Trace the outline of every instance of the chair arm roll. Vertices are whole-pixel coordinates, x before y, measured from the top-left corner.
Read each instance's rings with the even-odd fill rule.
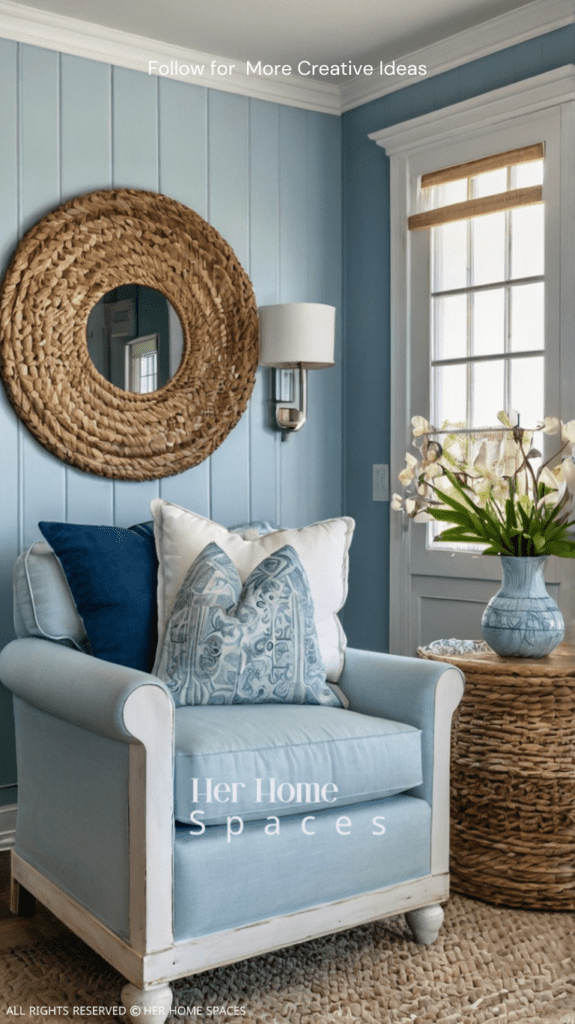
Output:
[[[0,680],[7,688],[27,703],[41,710],[96,734],[129,743],[134,738],[124,722],[124,708],[129,697],[133,691],[143,687],[164,690],[167,703],[172,700],[167,687],[156,677],[145,672],[99,659],[53,642],[35,638],[13,640],[0,653]]]
[[[464,676],[456,667],[444,663],[359,650],[347,649],[344,671],[338,683],[349,700],[351,710],[408,724],[422,730],[421,742],[423,782],[411,792],[433,805],[441,796],[441,768],[447,750],[447,766],[449,762],[449,742],[452,716],[463,694]]]
[[[434,719],[436,690],[440,679],[448,672],[460,679],[460,690],[455,707],[463,694],[464,676],[459,670],[445,663],[349,648],[345,652],[345,666],[338,684],[349,699],[351,709],[360,713],[392,719],[423,729]]]

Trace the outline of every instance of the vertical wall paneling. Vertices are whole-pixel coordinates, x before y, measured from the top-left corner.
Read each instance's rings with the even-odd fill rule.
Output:
[[[22,46],[20,64],[20,141],[21,235],[40,218],[60,204],[60,59],[57,53],[30,46]],[[26,546],[40,537],[37,524],[40,519],[60,520],[66,517],[65,466],[48,452],[22,426],[22,495],[23,541]]]
[[[299,109],[282,107],[280,111],[280,163],[279,186],[280,214],[280,302],[301,302],[310,301],[308,285],[308,198],[307,193],[308,171],[307,166],[308,150],[307,139],[309,115]],[[280,473],[281,523],[291,527],[304,525],[308,521],[307,466],[307,452],[310,435],[307,426],[280,445]]]
[[[16,43],[0,40],[0,125],[2,144],[0,151],[0,250],[1,274],[5,270],[16,244],[18,235],[18,63],[18,47]],[[2,515],[0,519],[0,643],[2,647],[12,636],[12,569],[19,547],[19,469],[18,465],[19,425],[2,388],[0,398],[0,471],[2,503]],[[5,786],[14,781],[15,754],[11,695],[0,685],[0,786]],[[14,792],[7,789],[0,789],[0,807],[13,802]]]
[[[250,103],[250,224],[249,253],[250,273],[258,306],[278,303],[279,285],[279,206],[278,185],[279,163],[279,111],[277,105],[252,99]],[[255,520],[267,520],[279,525],[281,520],[279,504],[279,450],[280,436],[273,425],[273,409],[271,401],[272,371],[268,368],[259,368],[250,405],[250,474],[251,518]]]
[[[114,68],[112,78],[112,170],[114,187],[138,188],[157,192],[159,183],[158,81],[156,77],[121,68]],[[116,525],[124,527],[149,519],[149,505],[151,500],[159,495],[159,484],[156,480],[137,483],[129,481],[114,481],[114,512]]]
[[[182,88],[181,83],[162,78],[159,82],[159,191],[177,200],[206,218],[208,210],[207,150],[208,146],[207,117],[208,90],[199,86]],[[202,515],[210,516],[210,460],[184,473],[160,481],[159,493],[165,499],[192,509]]]
[[[112,77],[112,94],[113,186],[120,188],[136,188],[154,191],[158,190],[158,108],[157,103],[158,79],[135,71],[114,67]]]
[[[18,44],[7,40],[0,40],[0,127],[2,142],[0,150],[0,271],[3,275],[11,258],[18,239],[18,211],[19,201],[18,178],[19,137],[18,126]]]
[[[110,188],[112,183],[110,115],[111,105],[111,71],[109,66],[64,54],[61,57],[61,198],[63,202],[81,194],[100,189]],[[91,98],[88,106],[85,101],[86,94]]]
[[[306,517],[309,522],[335,515],[342,504],[339,473],[342,445],[341,416],[333,413],[342,407],[341,378],[342,349],[341,344],[343,310],[340,297],[342,272],[341,249],[342,226],[341,217],[336,211],[341,210],[341,123],[339,118],[312,113],[309,119],[307,142],[307,159],[308,227],[306,245],[308,265],[308,300],[336,306],[336,327],[335,368],[308,372],[309,392],[308,422],[304,428],[307,434],[306,487],[307,500]]]
[[[242,266],[249,272],[249,236],[248,232],[249,200],[249,100],[244,97],[216,91],[210,93],[208,130],[209,144],[209,220],[232,247]],[[251,411],[249,407],[235,428],[211,457],[211,516],[227,525],[248,521],[251,517],[249,486],[250,471],[249,426]]]
[[[208,89],[198,86],[182,88],[181,83],[167,79],[159,79],[160,191],[184,204],[206,219],[208,210],[207,153],[207,119]]]
[[[111,70],[109,66],[68,55],[61,55],[61,140],[60,145],[62,202],[93,190],[111,188]],[[69,522],[107,525],[113,518],[113,482],[67,466],[66,473],[66,513]],[[90,95],[90,104],[86,106],[85,95]]]
[[[0,153],[0,259],[6,264],[22,232],[65,199],[97,188],[124,187],[158,190],[195,209],[223,234],[252,278],[258,303],[309,299],[340,305],[341,219],[339,119],[210,90],[31,47],[0,41],[0,120],[3,144]],[[0,459],[3,487],[3,514],[0,529],[0,643],[12,639],[12,566],[21,548],[41,538],[36,524],[41,518],[126,526],[149,518],[149,501],[159,495],[231,525],[253,518],[302,525],[316,517],[341,513],[342,461],[334,455],[341,436],[341,362],[332,370],[317,374],[309,430],[285,446],[269,424],[269,371],[260,370],[250,408],[212,458],[179,476],[141,483],[106,480],[66,466],[42,448],[18,421],[0,388]],[[16,781],[9,696],[0,686],[0,785]],[[13,789],[0,790],[0,805],[14,799]],[[286,504],[280,504],[280,480]]]

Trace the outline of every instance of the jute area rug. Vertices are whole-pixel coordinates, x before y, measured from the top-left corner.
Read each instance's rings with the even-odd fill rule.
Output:
[[[509,910],[454,896],[447,905],[445,923],[435,944],[429,947],[416,946],[402,916],[362,927],[175,982],[173,1011],[169,1021],[241,1021],[257,1024],[333,1024],[360,1022],[371,1024],[524,1024],[535,1021],[545,1024],[575,1024],[575,922],[572,914]],[[0,1003],[2,1024],[53,1019],[123,1019],[113,1013],[123,981],[119,975],[71,933],[59,926],[54,932],[4,952],[0,958]]]

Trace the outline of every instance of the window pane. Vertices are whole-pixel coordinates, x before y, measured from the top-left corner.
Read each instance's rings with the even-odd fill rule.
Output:
[[[500,212],[472,219],[472,284],[477,285],[504,280],[505,274],[505,212]]]
[[[432,417],[435,426],[440,427],[447,422],[453,425],[461,424],[465,427],[466,419],[467,397],[467,366],[463,365],[437,367],[433,368],[434,393],[434,406]]]
[[[437,297],[433,300],[434,314],[434,335],[433,358],[436,360],[463,357],[467,356],[467,295],[462,295]]]
[[[511,351],[518,351],[544,348],[544,283],[516,286],[510,289],[511,313]]]
[[[511,210],[511,248],[512,252],[511,277],[516,278],[539,275],[544,274],[544,204],[539,204],[534,206],[522,207]]]
[[[478,292],[473,295],[473,314],[472,351],[474,355],[502,354],[504,350],[505,328],[505,299],[504,288],[492,291]]]
[[[519,188],[532,186],[543,183],[543,160],[538,160],[523,164],[520,164],[515,167],[515,187]]]
[[[479,197],[503,192],[507,190],[507,168],[503,167],[476,176],[473,180],[475,189],[474,196]]]
[[[531,357],[533,358],[518,359],[511,361],[511,407],[520,413],[520,423],[527,427],[534,427],[536,423],[544,418],[544,357]]]
[[[497,425],[497,413],[505,407],[504,396],[504,369],[506,363],[502,360],[493,362],[485,362],[474,364],[471,369],[472,377],[472,406],[471,427],[485,427]]]
[[[432,207],[436,208],[465,201],[467,198],[467,178],[441,184],[433,187],[432,192]]]
[[[444,291],[467,286],[467,221],[458,221],[434,228],[434,291]]]

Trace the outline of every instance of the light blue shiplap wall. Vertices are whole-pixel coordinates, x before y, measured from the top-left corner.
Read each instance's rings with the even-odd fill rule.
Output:
[[[390,409],[390,285],[389,162],[384,150],[367,137],[370,133],[575,61],[575,26],[570,26],[520,43],[395,92],[346,113],[343,118],[345,329],[346,377],[345,411],[346,419],[346,511],[358,522],[350,554],[350,585],[345,622],[349,641],[353,646],[387,651],[390,592],[406,585],[407,580],[389,580],[389,504],[372,501],[372,463],[389,463]],[[390,491],[398,490],[397,481],[390,480]]]
[[[339,118],[184,84],[8,41],[0,41],[0,274],[4,271],[20,236],[42,216],[74,195],[100,188],[131,187],[160,191],[195,209],[220,231],[233,248],[252,279],[258,304],[291,301],[315,301],[336,305],[341,333],[341,127]],[[160,495],[228,525],[260,518],[295,526],[342,513],[342,360],[339,340],[335,368],[310,374],[309,421],[302,432],[284,444],[269,426],[269,371],[260,371],[248,412],[214,455],[192,471],[157,482],[111,482],[66,466],[38,445],[13,413],[0,387],[0,646],[12,637],[11,574],[18,552],[40,537],[36,522],[41,519],[127,526],[149,518],[149,500]],[[0,785],[14,782],[14,757],[8,693],[0,688]],[[13,802],[14,790],[0,788],[0,805]]]

